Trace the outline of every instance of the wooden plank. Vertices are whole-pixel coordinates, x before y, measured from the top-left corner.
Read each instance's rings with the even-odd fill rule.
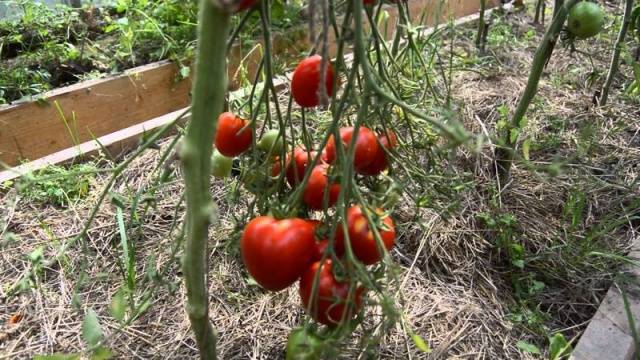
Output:
[[[133,69],[117,76],[77,84],[45,94],[48,105],[43,105],[35,101],[10,106],[0,109],[0,161],[13,166],[23,160],[36,159],[127,127],[171,112],[187,106],[189,102],[190,81],[175,82],[177,67],[169,62],[160,62]],[[57,103],[67,119],[66,125],[54,104]]]
[[[79,157],[86,157],[101,151],[102,147],[107,148],[112,155],[117,155],[129,149],[137,144],[142,134],[154,131],[173,121],[188,108],[184,108],[121,130],[109,134],[64,150],[51,154],[37,160],[0,172],[0,183],[11,180],[33,171],[39,170],[51,165],[67,162],[75,160]],[[182,124],[187,121],[188,117],[187,115],[181,119]]]
[[[65,149],[28,163],[14,167],[8,170],[0,171],[0,183],[17,178],[27,173],[39,170],[51,165],[73,162],[83,159],[89,158],[96,155],[100,155],[103,147],[107,149],[111,155],[117,157],[133,149],[137,146],[142,135],[160,128],[175,119],[188,108],[184,108],[129,127],[70,148]],[[277,77],[274,81],[274,86],[278,92],[283,90],[290,81],[285,77]],[[179,123],[186,123],[189,117],[185,116]],[[167,136],[173,135],[175,132],[168,132]]]

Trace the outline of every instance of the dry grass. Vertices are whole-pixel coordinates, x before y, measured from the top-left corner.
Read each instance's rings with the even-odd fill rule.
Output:
[[[515,215],[521,242],[531,255],[527,265],[546,285],[545,291],[533,297],[546,317],[542,323],[550,331],[562,331],[569,339],[580,334],[615,275],[616,264],[610,260],[588,258],[583,262],[577,261],[593,227],[618,214],[637,192],[628,188],[639,174],[640,107],[615,96],[605,109],[594,109],[590,102],[593,88],[582,86],[585,71],[570,71],[584,65],[558,50],[541,85],[538,105],[529,113],[528,135],[540,141],[557,130],[547,128],[551,117],[563,119],[564,129],[558,132],[557,147],[531,151],[531,159],[539,166],[559,158],[568,159],[570,164],[558,177],[516,166],[513,179],[496,198],[489,191],[493,183],[490,145],[478,154],[464,150],[458,151],[458,166],[471,174],[475,185],[459,193],[460,207],[446,220],[433,210],[402,207],[395,212],[401,233],[393,256],[402,269],[398,289],[408,323],[434,349],[429,358],[509,359],[534,357],[516,348],[518,339],[544,345],[538,333],[508,319],[521,308],[510,282],[515,275],[505,266],[503,257],[494,247],[492,233],[484,229],[476,214],[494,210],[492,199],[497,199],[503,212]],[[141,221],[142,235],[136,239],[139,284],[154,284],[143,277],[152,269],[165,274],[152,297],[152,306],[132,324],[122,329],[108,313],[108,303],[122,283],[121,258],[114,205],[103,204],[83,246],[71,247],[63,261],[43,271],[32,288],[10,298],[2,294],[33,264],[24,256],[42,245],[46,257],[54,255],[56,246],[78,234],[107,177],[96,176],[90,197],[64,209],[23,200],[13,190],[3,193],[2,232],[13,232],[21,238],[0,251],[0,358],[27,358],[35,354],[82,351],[81,324],[85,308],[92,308],[98,313],[107,337],[106,345],[120,358],[195,358],[196,350],[184,308],[185,298],[177,258],[170,255],[177,231],[170,232],[172,221],[182,221],[184,207],[177,207],[183,189],[179,177],[159,192],[154,209]],[[249,284],[238,257],[233,215],[243,211],[243,204],[230,204],[226,198],[229,185],[216,180],[210,187],[220,211],[220,219],[209,239],[210,317],[217,331],[220,359],[265,359],[282,358],[288,332],[304,320],[295,286],[274,295]],[[497,50],[484,78],[473,72],[460,72],[455,80],[455,94],[466,128],[476,133],[492,133],[499,116],[496,107],[503,104],[513,109],[525,83],[533,48],[519,44],[511,51]],[[134,161],[113,189],[122,195],[146,186],[159,155],[157,150],[150,150]],[[383,339],[377,356],[387,359],[425,358],[398,327]],[[633,225],[622,225],[600,236],[588,245],[622,255],[636,235]],[[562,210],[572,189],[583,190],[587,199],[582,222],[576,229],[569,229]],[[578,164],[576,141],[583,125],[590,122],[596,125],[592,148]],[[346,358],[356,358],[359,332],[343,349]],[[556,87],[551,79],[558,74],[571,74],[566,87]],[[595,63],[603,70],[609,53],[604,49],[596,54]],[[460,38],[455,48],[472,52],[469,42]],[[529,29],[519,16],[514,29],[516,33]],[[15,325],[7,323],[13,313],[25,316]],[[82,283],[77,282],[83,270],[87,277]],[[372,319],[380,311],[372,307]]]

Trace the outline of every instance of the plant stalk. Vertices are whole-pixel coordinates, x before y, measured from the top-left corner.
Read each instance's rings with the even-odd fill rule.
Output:
[[[624,44],[625,37],[631,22],[634,0],[626,0],[626,4],[623,17],[623,21],[621,25],[617,40],[614,46],[614,50],[606,80],[601,90],[598,102],[598,106],[605,106],[608,100],[611,85],[618,70],[621,51]]]
[[[210,159],[212,151],[212,143],[217,125],[217,117],[222,112],[227,85],[226,60],[227,36],[229,31],[230,15],[209,0],[200,0],[198,31],[198,48],[195,65],[195,76],[192,92],[192,116],[180,153],[184,171],[187,213],[186,218],[187,238],[183,259],[183,270],[187,295],[187,311],[200,353],[201,359],[216,359],[216,337],[208,315],[207,272],[207,249],[208,229],[215,212],[215,206],[212,201],[209,189],[210,180]]]
[[[558,14],[558,13],[562,7],[564,2],[564,0],[555,0],[554,5],[553,17],[555,20],[555,18]],[[570,7],[569,8],[570,10]]]
[[[498,148],[496,152],[496,159],[498,167],[499,178],[503,184],[508,179],[518,137],[520,130],[520,125],[526,113],[529,106],[537,92],[540,78],[544,69],[545,65],[552,55],[554,47],[557,41],[567,16],[568,12],[574,4],[580,0],[567,0],[558,10],[556,15],[536,51],[526,87],[521,97],[512,119],[503,136],[503,147]]]
[[[480,9],[478,23],[478,27],[475,42],[477,50],[481,50],[482,40],[484,36],[485,30],[485,18],[486,4],[486,0],[480,0]]]

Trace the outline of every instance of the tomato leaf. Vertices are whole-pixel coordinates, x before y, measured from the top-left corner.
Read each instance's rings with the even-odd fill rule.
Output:
[[[432,351],[428,344],[417,334],[413,333],[415,334],[410,335],[414,343],[418,349],[425,353],[429,353]]]
[[[528,353],[536,354],[540,355],[541,353],[540,349],[536,346],[525,341],[519,340],[516,344],[517,347],[521,350]]]
[[[90,308],[85,315],[84,319],[82,323],[82,337],[89,347],[94,347],[98,345],[102,339],[103,335],[100,323],[96,313]]]

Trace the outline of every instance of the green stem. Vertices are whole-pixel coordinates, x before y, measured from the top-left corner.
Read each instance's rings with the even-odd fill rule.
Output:
[[[439,130],[444,135],[451,140],[457,143],[461,143],[467,140],[467,134],[461,133],[460,129],[456,129],[408,105],[404,102],[391,95],[378,84],[373,74],[365,45],[362,14],[363,9],[362,0],[353,0],[352,3],[354,12],[355,42],[355,58],[360,64],[366,82],[372,91],[381,98],[399,107],[405,112],[424,120]]]
[[[483,35],[485,31],[485,18],[486,4],[486,0],[480,0],[480,9],[478,23],[478,28],[475,41],[476,47],[476,48],[480,50],[483,37]]]
[[[503,141],[504,147],[498,148],[496,152],[496,158],[499,176],[502,183],[509,177],[510,169],[513,159],[521,122],[525,115],[529,106],[536,94],[541,76],[546,63],[551,56],[559,35],[561,31],[569,10],[578,0],[567,0],[558,10],[556,15],[536,51],[526,87],[521,97],[512,119],[503,136]],[[515,136],[511,133],[515,130]]]
[[[600,106],[605,106],[608,100],[611,85],[618,70],[620,56],[626,34],[631,22],[631,18],[634,0],[626,0],[626,5],[620,30],[614,47],[614,51],[609,68],[608,74],[605,82],[602,88],[600,97],[598,102]]]
[[[216,359],[216,337],[208,315],[208,298],[206,282],[207,268],[207,249],[208,229],[215,212],[209,189],[210,180],[210,158],[212,151],[212,140],[216,130],[218,115],[222,112],[227,85],[226,62],[226,43],[230,21],[230,15],[219,8],[210,0],[200,0],[198,36],[198,49],[195,68],[195,78],[193,86],[192,115],[180,153],[184,172],[187,212],[186,216],[187,238],[183,259],[183,270],[187,295],[187,311],[200,352],[201,359]]]
[[[564,2],[564,0],[555,0],[554,5],[553,17],[555,20],[555,18],[558,14],[558,13],[562,7]]]

